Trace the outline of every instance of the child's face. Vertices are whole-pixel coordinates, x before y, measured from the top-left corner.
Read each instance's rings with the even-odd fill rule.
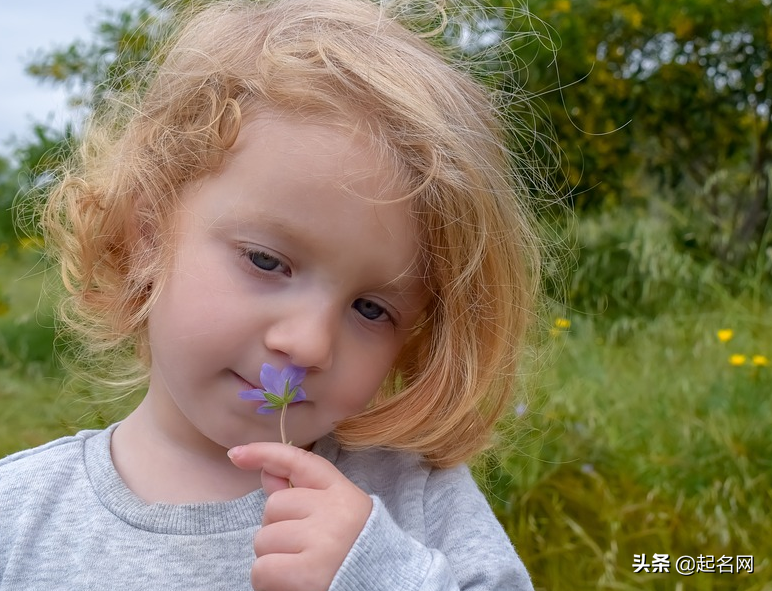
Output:
[[[261,364],[268,362],[280,368],[290,363],[309,369],[303,385],[309,400],[289,406],[286,420],[288,437],[295,445],[306,446],[332,430],[336,422],[363,410],[379,388],[426,303],[427,295],[417,267],[418,239],[405,202],[387,203],[404,194],[394,181],[395,172],[381,168],[363,140],[334,129],[278,117],[264,118],[245,125],[221,172],[208,176],[184,190],[175,222],[175,256],[150,315],[149,328],[152,362],[148,400],[162,429],[190,445],[213,443],[225,447],[261,440],[279,440],[279,415],[257,415],[255,402],[240,400],[237,392],[259,386]]]

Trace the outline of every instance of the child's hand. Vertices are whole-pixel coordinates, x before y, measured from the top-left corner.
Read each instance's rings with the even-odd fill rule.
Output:
[[[234,464],[240,468],[250,470],[262,470],[263,487],[269,497],[266,504],[262,527],[255,536],[254,545],[256,557],[251,570],[252,587],[257,591],[326,591],[365,524],[372,509],[372,501],[368,495],[351,482],[328,461],[308,451],[279,443],[253,443],[230,450],[229,454]]]

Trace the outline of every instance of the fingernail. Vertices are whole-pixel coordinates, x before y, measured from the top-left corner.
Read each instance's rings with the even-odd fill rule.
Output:
[[[228,450],[227,454],[229,458],[233,459],[239,456],[243,447],[244,446],[237,446]]]

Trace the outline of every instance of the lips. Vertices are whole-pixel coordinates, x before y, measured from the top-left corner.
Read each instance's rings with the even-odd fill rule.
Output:
[[[243,390],[252,390],[260,388],[260,386],[255,385],[246,379],[240,374],[236,372],[232,372],[238,379],[242,384],[244,386]]]
[[[255,384],[254,384],[245,378],[237,372],[231,370],[231,372],[234,376],[241,384],[240,392],[241,391],[260,389],[263,388],[258,379]],[[303,405],[312,401],[308,398],[304,400],[291,403],[294,406]]]

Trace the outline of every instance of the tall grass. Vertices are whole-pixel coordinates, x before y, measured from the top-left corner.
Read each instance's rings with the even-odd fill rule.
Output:
[[[504,429],[503,443],[477,466],[478,478],[488,492],[492,505],[532,572],[537,587],[548,589],[617,589],[772,590],[772,371],[772,308],[769,278],[753,272],[744,274],[712,260],[698,260],[667,221],[625,210],[580,219],[575,227],[578,263],[567,283],[572,321],[568,330],[551,325],[546,343],[535,352],[533,368],[525,372],[524,391],[531,394],[527,405],[520,405]],[[754,555],[754,573],[701,573],[686,577],[675,572],[675,560],[682,557]],[[670,573],[634,572],[634,555],[646,554],[649,563],[654,553],[670,555]],[[732,338],[724,343],[717,337],[719,329],[732,329]]]
[[[535,394],[512,428],[518,435],[510,452],[489,457],[479,470],[496,512],[532,571],[536,584],[546,589],[772,589],[772,535],[772,436],[771,367],[729,364],[729,355],[736,350],[750,354],[772,353],[772,335],[767,322],[737,306],[731,311],[700,311],[660,316],[620,343],[609,343],[590,318],[575,319],[570,330],[553,336],[560,355],[555,363],[537,373],[531,389]],[[672,563],[681,555],[755,555],[754,574],[703,574],[687,577],[676,574],[633,573],[634,555],[646,553],[650,561],[654,553],[669,553]],[[728,343],[718,342],[716,330],[728,326],[734,328],[736,337]]]

